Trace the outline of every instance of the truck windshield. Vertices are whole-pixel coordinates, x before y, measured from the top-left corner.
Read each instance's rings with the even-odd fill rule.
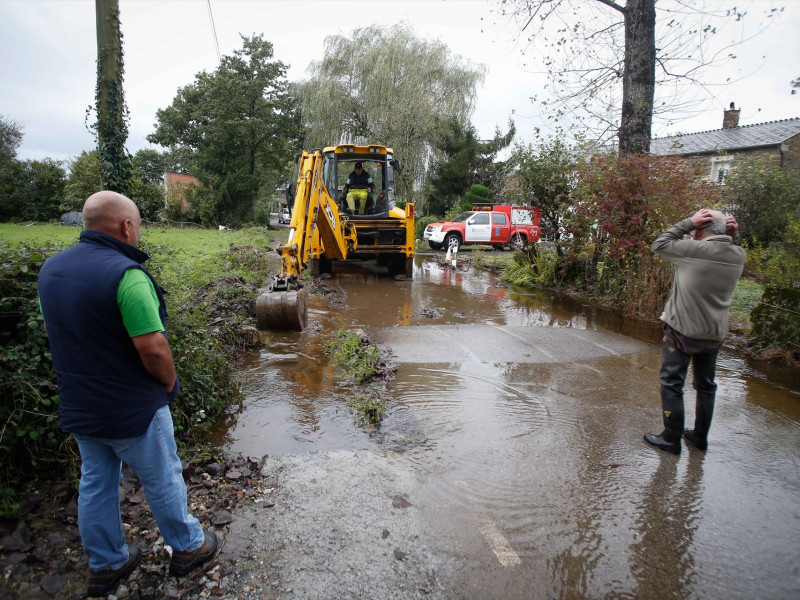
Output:
[[[460,214],[456,217],[452,219],[452,222],[464,222],[471,217],[474,213],[475,212],[465,212]]]

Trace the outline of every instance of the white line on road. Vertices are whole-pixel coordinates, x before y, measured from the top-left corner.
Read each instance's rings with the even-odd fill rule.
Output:
[[[466,491],[467,491],[469,501],[478,511],[481,518],[484,522],[480,527],[480,531],[487,541],[498,560],[505,567],[518,565],[521,564],[521,560],[498,527],[481,508],[478,502],[472,494],[468,485],[465,481],[461,480],[454,483]]]
[[[500,530],[493,522],[489,521],[487,516],[482,513],[485,523],[481,526],[480,530],[490,545],[498,560],[504,566],[512,566],[522,564],[519,557],[510,545]]]

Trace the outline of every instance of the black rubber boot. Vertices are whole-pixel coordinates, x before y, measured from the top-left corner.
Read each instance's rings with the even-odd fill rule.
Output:
[[[696,412],[694,430],[686,429],[683,433],[683,437],[699,450],[703,451],[707,450],[708,445],[707,438],[710,427],[714,409],[715,401],[715,392],[709,392],[697,391],[696,398]]]
[[[643,438],[646,443],[668,452],[678,455],[681,453],[681,436],[683,431],[684,419],[683,413],[675,414],[668,411],[664,411],[663,422],[664,420],[664,431],[658,435],[646,433]]]

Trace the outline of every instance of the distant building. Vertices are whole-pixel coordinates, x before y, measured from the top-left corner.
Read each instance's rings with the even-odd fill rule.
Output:
[[[188,200],[189,194],[186,193],[192,188],[197,188],[201,185],[198,179],[190,175],[174,172],[167,172],[164,174],[165,208],[173,201],[180,200],[182,212],[188,210]]]
[[[722,129],[690,134],[679,135],[651,140],[650,153],[659,156],[682,156],[688,160],[699,161],[707,165],[707,177],[713,181],[722,183],[730,169],[735,167],[736,161],[745,158],[756,158],[774,164],[800,177],[800,118],[795,118],[743,126],[739,126],[739,111],[732,102],[729,110],[724,111]]]

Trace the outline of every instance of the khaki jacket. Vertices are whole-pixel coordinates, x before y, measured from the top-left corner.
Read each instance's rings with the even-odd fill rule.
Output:
[[[671,293],[660,319],[685,336],[696,339],[722,341],[728,330],[728,315],[734,290],[743,270],[746,256],[744,249],[733,244],[732,237],[725,235],[714,235],[699,241],[683,238],[695,228],[690,217],[677,224],[657,238],[652,245],[653,251],[674,264],[674,279]]]

